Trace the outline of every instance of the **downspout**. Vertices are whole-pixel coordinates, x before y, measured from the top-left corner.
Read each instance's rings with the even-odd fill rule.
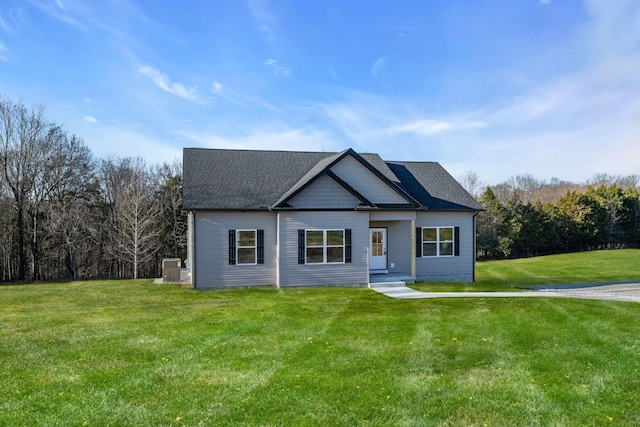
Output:
[[[472,281],[475,282],[476,278],[476,271],[475,269],[476,265],[477,249],[476,245],[477,245],[476,239],[477,241],[476,224],[476,217],[479,215],[480,211],[476,211],[476,213],[474,214],[472,219],[473,223],[473,231],[472,236],[473,234],[473,268]]]
[[[280,211],[277,211],[276,235],[276,261],[275,259],[276,267],[276,287],[280,289]]]
[[[187,254],[189,261],[189,270],[191,278],[191,282],[194,289],[197,289],[196,282],[196,253],[195,249],[196,241],[195,243],[196,235],[195,224],[196,224],[194,211],[189,211],[188,218],[188,243]]]

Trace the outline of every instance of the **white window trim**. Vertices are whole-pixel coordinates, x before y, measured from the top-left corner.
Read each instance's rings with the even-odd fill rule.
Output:
[[[422,258],[450,257],[454,257],[456,252],[455,251],[455,226],[442,226],[440,227],[422,227],[421,229],[422,237],[421,235],[422,247]],[[424,233],[424,229],[436,229],[436,240],[434,241],[431,240],[427,241],[423,240]],[[452,251],[451,255],[440,255],[440,243],[448,243],[450,242],[451,244]],[[436,255],[425,255],[424,246],[425,243],[436,243]],[[440,240],[440,229],[450,229],[452,234],[452,240]]]
[[[236,229],[236,265],[257,265],[257,229]],[[252,247],[254,251],[254,263],[241,263],[239,256],[239,249],[247,249]],[[240,246],[240,232],[254,232],[254,246]]]
[[[346,249],[345,236],[345,229],[305,229],[305,264],[314,265],[330,264],[332,265],[341,264],[345,264]],[[323,243],[322,247],[323,251],[323,262],[309,262],[307,256],[307,248],[319,248],[322,246],[311,246],[307,245],[307,232],[319,232],[323,232]],[[343,247],[342,256],[342,261],[332,262],[327,261],[327,248],[331,248],[334,247]],[[327,245],[327,233],[332,231],[338,231],[342,232],[342,245]]]

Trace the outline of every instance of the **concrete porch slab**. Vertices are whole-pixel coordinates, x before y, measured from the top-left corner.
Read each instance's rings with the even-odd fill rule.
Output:
[[[409,274],[401,273],[388,273],[384,274],[369,274],[369,284],[381,283],[401,282],[404,284],[415,284],[415,277]]]
[[[395,282],[387,282],[369,283],[369,288],[379,290],[377,289],[398,288],[406,288],[406,283],[402,281],[399,281]]]

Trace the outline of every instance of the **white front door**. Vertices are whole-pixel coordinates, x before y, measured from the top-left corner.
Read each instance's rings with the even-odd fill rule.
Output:
[[[370,256],[370,272],[387,272],[387,228],[370,228],[370,246],[369,250]]]

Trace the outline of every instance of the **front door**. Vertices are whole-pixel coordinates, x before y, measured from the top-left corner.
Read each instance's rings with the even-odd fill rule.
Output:
[[[370,228],[370,271],[374,273],[376,272],[385,273],[387,272],[387,228]]]

